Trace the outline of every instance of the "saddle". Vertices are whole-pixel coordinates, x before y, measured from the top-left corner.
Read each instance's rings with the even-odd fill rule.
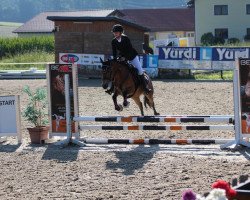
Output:
[[[141,85],[144,83],[141,83],[141,81],[138,75],[138,71],[137,68],[136,68],[131,64],[125,60],[118,60],[118,62],[127,67],[130,72],[132,75],[133,79],[135,83],[136,89]],[[146,79],[146,84],[150,83],[149,82],[149,77],[145,71],[143,74],[145,81]]]

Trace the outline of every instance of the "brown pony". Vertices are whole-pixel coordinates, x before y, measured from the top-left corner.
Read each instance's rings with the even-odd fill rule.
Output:
[[[102,86],[104,89],[108,89],[108,87],[112,85],[114,87],[112,99],[113,99],[115,110],[119,111],[123,111],[123,107],[128,107],[129,105],[128,98],[132,98],[139,107],[141,112],[142,117],[144,115],[143,106],[139,96],[144,95],[144,105],[147,109],[147,105],[154,110],[154,115],[159,115],[155,108],[153,97],[154,92],[152,82],[148,75],[144,73],[148,81],[148,88],[152,90],[147,94],[144,93],[143,88],[139,80],[137,73],[137,69],[123,62],[112,60],[105,61],[105,62],[101,60],[102,64]],[[123,96],[124,101],[123,102],[123,106],[118,104],[117,101],[117,96],[119,95]]]

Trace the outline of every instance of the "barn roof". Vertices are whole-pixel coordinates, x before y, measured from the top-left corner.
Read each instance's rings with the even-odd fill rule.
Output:
[[[140,25],[137,24],[133,22],[131,22],[121,18],[115,17],[109,16],[111,17],[78,17],[60,16],[48,16],[47,19],[54,21],[78,21],[85,22],[102,21],[114,21],[118,23],[124,24],[140,29],[144,31],[149,31],[149,29]]]
[[[194,31],[195,29],[195,13],[194,9],[190,8],[166,8],[162,9],[131,9],[117,10],[110,14],[110,15],[114,14],[119,16],[131,22],[133,22],[141,25],[148,28],[153,32],[164,31]]]
[[[14,33],[51,33],[54,28],[54,22],[47,19],[48,16],[61,16],[74,17],[78,16],[87,17],[105,17],[114,11],[115,10],[85,10],[83,11],[61,11],[47,12],[43,12],[39,14],[15,30]]]
[[[69,11],[44,12],[39,14],[15,30],[14,33],[51,33],[54,28],[54,21],[59,19],[70,20],[90,20],[94,21],[97,20],[108,21],[112,20],[121,23],[137,27],[137,28],[145,30],[154,32],[167,31],[195,31],[194,9],[190,8],[164,8],[162,9],[132,9],[110,10],[95,10]]]

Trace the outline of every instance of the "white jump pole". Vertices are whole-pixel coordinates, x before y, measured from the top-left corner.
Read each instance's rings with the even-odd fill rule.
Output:
[[[71,113],[70,96],[69,79],[69,75],[67,74],[64,75],[65,83],[65,98],[66,116],[66,126],[67,136],[66,140],[59,142],[59,145],[62,145],[64,147],[69,145],[70,144],[75,144],[81,147],[86,145],[84,143],[79,141],[80,140],[74,139],[72,137],[72,133],[71,126],[72,128],[71,117]]]

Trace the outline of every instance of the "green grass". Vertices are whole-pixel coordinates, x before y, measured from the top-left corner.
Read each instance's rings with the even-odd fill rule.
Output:
[[[198,73],[194,73],[194,76],[195,80],[222,80],[221,77],[221,72],[219,71],[215,71],[217,72],[212,72]],[[223,80],[233,80],[233,71],[223,71]]]
[[[0,26],[5,26],[18,27],[22,25],[23,23],[9,22],[0,22]]]
[[[54,57],[54,53],[49,53],[41,51],[37,51],[35,52],[26,53],[22,54],[18,54],[14,56],[10,57],[5,57],[1,60],[0,61],[0,70],[16,70],[29,69],[34,67],[38,69],[45,69],[46,65],[45,64],[41,64],[33,65],[35,64],[29,65],[2,65],[2,63],[22,63],[49,62],[54,62],[55,58]]]

